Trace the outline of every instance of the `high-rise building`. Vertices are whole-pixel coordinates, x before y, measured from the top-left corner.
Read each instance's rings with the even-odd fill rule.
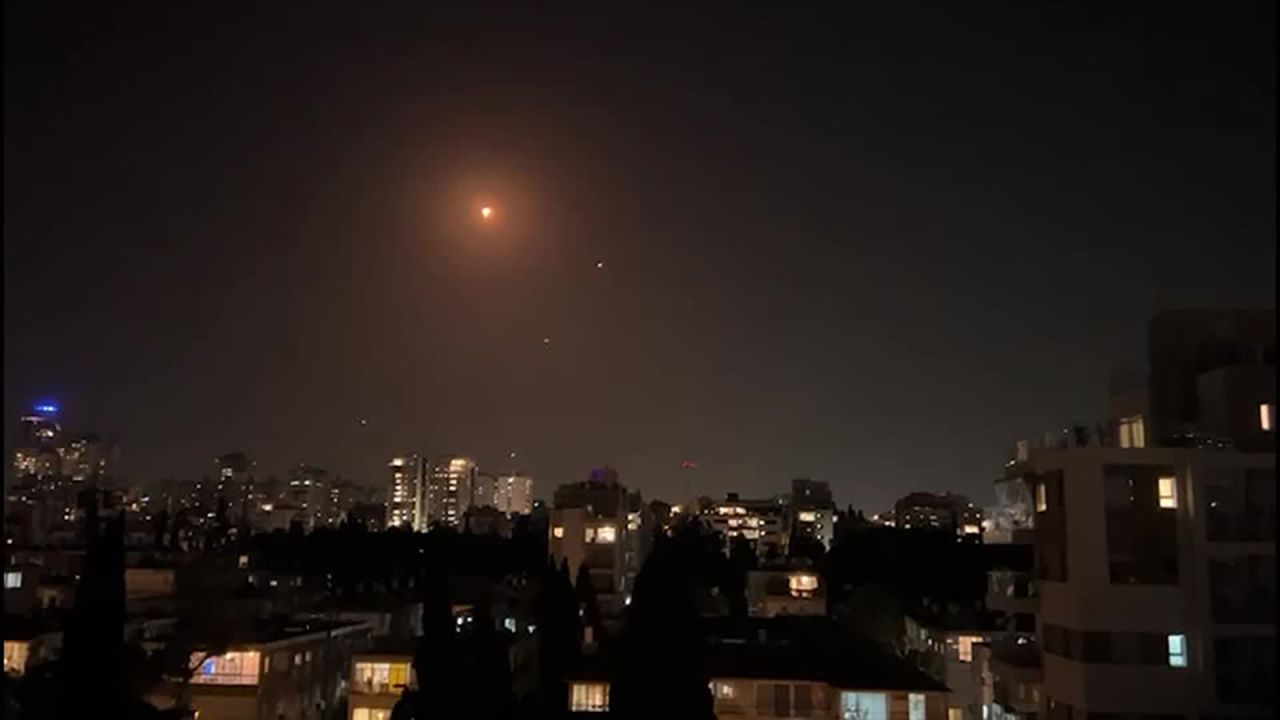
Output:
[[[431,463],[426,483],[426,520],[424,529],[428,529],[437,525],[458,528],[463,515],[472,504],[473,492],[477,470],[475,462],[469,458],[452,455],[447,455],[438,458]]]
[[[49,403],[36,404],[31,413],[21,418],[19,436],[16,440],[12,467],[15,478],[34,477],[50,477],[60,475],[62,470],[59,449],[63,433],[57,418],[58,407]]]
[[[419,531],[425,530],[426,517],[425,506],[426,476],[426,464],[422,457],[417,454],[393,458],[389,464],[389,479],[385,502],[386,508],[386,525],[388,529],[398,527],[408,528]]]
[[[281,505],[276,510],[284,509],[292,514],[290,524],[298,523],[306,533],[325,523],[329,500],[328,487],[330,483],[328,471],[304,464],[292,469],[289,476],[288,486],[284,491]]]
[[[478,471],[475,476],[472,494],[472,507],[484,507],[497,508],[498,500],[498,478],[490,473]]]
[[[215,482],[214,492],[217,503],[225,503],[229,521],[237,525],[250,519],[255,498],[252,470],[253,463],[244,452],[235,451],[220,456],[216,461],[218,472]]]
[[[495,507],[499,510],[510,515],[520,514],[525,515],[532,513],[533,501],[533,478],[516,472],[511,474],[497,476],[496,503]]]
[[[109,475],[111,462],[115,449],[113,445],[96,434],[88,433],[74,438],[63,447],[61,452],[63,473],[73,482],[83,482],[98,478],[104,478]]]

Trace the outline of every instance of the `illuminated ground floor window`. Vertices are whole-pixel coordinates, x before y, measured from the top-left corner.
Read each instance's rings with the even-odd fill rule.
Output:
[[[571,697],[570,710],[576,712],[608,712],[608,697],[609,685],[605,683],[574,683],[571,688]]]

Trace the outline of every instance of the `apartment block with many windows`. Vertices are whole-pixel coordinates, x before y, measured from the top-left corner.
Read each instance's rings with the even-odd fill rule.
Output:
[[[1137,713],[1187,717],[1212,714],[1265,713],[1274,708],[1275,626],[1275,474],[1273,453],[1244,453],[1217,449],[1080,447],[1032,451],[1028,462],[1035,506],[1035,557],[1039,602],[1039,635],[1044,654],[1044,711],[1051,718],[1104,717]]]

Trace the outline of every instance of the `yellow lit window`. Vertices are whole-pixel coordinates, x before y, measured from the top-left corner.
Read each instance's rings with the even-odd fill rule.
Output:
[[[798,513],[798,520],[801,522],[812,523],[817,521],[817,513],[813,511],[802,511]]]
[[[558,538],[563,538],[565,533],[564,532],[564,528],[561,526],[554,526],[552,529],[552,533],[553,537]]]
[[[595,530],[595,535],[594,542],[604,544],[611,544],[617,541],[617,528],[611,525],[604,525]],[[591,535],[589,530],[588,535]],[[590,536],[587,540],[590,541]]]
[[[788,577],[790,594],[794,597],[801,598],[812,597],[818,588],[819,582],[817,575],[807,574],[795,574]]]
[[[609,685],[605,683],[573,683],[571,689],[571,705],[570,710],[574,712],[608,712],[608,695]]]
[[[191,655],[191,661],[195,670],[191,682],[195,684],[248,685],[259,684],[260,654],[255,651],[232,651],[217,656],[205,657],[204,653],[197,652]]]
[[[1259,414],[1260,426],[1263,431],[1272,431],[1275,426],[1275,406],[1271,403],[1264,403],[1259,406]]]
[[[967,663],[972,661],[972,650],[973,644],[983,642],[984,638],[977,636],[963,635],[956,638],[957,659]]]
[[[1037,482],[1035,485],[1035,497],[1034,499],[1036,512],[1043,512],[1047,511],[1047,493],[1045,484],[1042,482]]]
[[[1119,422],[1119,443],[1121,448],[1145,448],[1145,430],[1142,415],[1128,417],[1121,418]]]
[[[1158,480],[1158,492],[1159,508],[1172,509],[1177,507],[1176,484],[1176,477],[1160,477]]]

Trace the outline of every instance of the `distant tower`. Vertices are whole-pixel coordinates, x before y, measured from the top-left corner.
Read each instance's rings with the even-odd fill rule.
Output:
[[[426,484],[426,530],[437,524],[450,527],[458,527],[463,515],[472,503],[477,467],[472,459],[460,456],[448,455],[436,459],[431,465]]]
[[[423,458],[416,454],[393,458],[388,465],[390,474],[386,495],[386,528],[405,527],[422,531],[425,527],[425,464]]]

